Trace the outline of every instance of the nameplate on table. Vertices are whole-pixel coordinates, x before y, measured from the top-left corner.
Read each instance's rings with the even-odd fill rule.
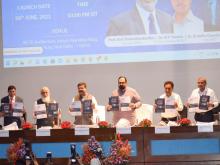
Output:
[[[164,134],[168,133],[169,135],[170,131],[170,126],[156,126],[155,129],[155,134]]]
[[[90,135],[89,127],[75,127],[75,135]]]
[[[0,130],[0,137],[9,137],[9,130]]]
[[[119,134],[131,134],[131,127],[116,127],[116,133]]]
[[[36,136],[51,136],[50,129],[37,129],[36,132]]]
[[[200,124],[202,125],[197,125],[198,129],[198,132],[213,132],[213,125],[211,124]]]

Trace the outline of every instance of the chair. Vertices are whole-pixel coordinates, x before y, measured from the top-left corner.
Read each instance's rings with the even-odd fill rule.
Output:
[[[136,119],[138,123],[142,121],[142,120],[147,118],[147,119],[152,121],[153,123],[153,106],[149,104],[142,104],[142,106],[140,108],[136,109],[135,113],[136,115]]]
[[[97,110],[93,111],[93,118],[92,121],[93,119],[93,123],[97,123],[98,121],[97,120],[101,121],[105,121],[105,106],[99,105],[95,107],[97,108],[95,109]]]

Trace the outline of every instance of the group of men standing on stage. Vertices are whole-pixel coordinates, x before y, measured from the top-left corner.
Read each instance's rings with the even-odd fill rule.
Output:
[[[113,118],[112,122],[115,126],[122,119],[127,120],[132,127],[136,123],[135,110],[141,107],[142,105],[140,96],[136,90],[128,86],[128,82],[126,76],[120,76],[118,79],[118,88],[113,91],[111,97],[109,98],[109,102],[106,106],[106,111],[113,111]],[[214,113],[216,113],[216,107],[220,105],[214,91],[207,87],[207,80],[203,77],[199,77],[197,81],[198,88],[194,89],[191,94],[185,105],[186,108],[190,109],[194,109],[195,115],[195,120],[199,122],[214,122]],[[74,115],[75,119],[74,123],[78,125],[82,125],[93,124],[92,119],[93,111],[95,111],[97,106],[97,102],[94,96],[87,92],[87,84],[83,82],[77,83],[78,94],[74,96],[72,100],[73,106],[70,106],[69,109],[70,114]],[[41,97],[35,103],[35,108],[33,115],[36,120],[36,124],[38,128],[45,126],[52,126],[57,125],[61,118],[61,112],[55,100],[51,98],[50,91],[48,87],[43,87],[40,91]],[[26,120],[26,112],[23,105],[23,99],[16,95],[16,87],[11,84],[8,88],[8,95],[1,99],[1,106],[0,117],[4,117],[4,126],[9,125],[15,121],[20,129],[22,122]],[[173,92],[174,87],[174,83],[171,81],[166,81],[164,84],[164,93],[157,99],[162,99],[165,107],[163,112],[161,110],[161,122],[166,124],[170,121],[176,122],[180,116],[179,112],[183,110],[184,106],[179,95],[179,94]],[[155,112],[161,105],[156,102],[155,100],[154,108]],[[50,111],[51,107],[55,110],[51,116]],[[23,106],[19,112],[17,107],[20,107]]]

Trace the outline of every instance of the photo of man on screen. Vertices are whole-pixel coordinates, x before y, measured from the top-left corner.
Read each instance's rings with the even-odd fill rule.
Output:
[[[173,17],[174,21],[173,26],[175,35],[176,34],[188,34],[203,33],[204,31],[204,25],[203,21],[194,15],[191,9],[192,1],[193,0],[171,0],[171,3],[174,11],[174,15]]]
[[[112,18],[110,21],[107,33],[106,35],[109,36],[132,35],[155,34],[168,33],[173,33],[172,20],[171,16],[164,12],[156,8],[157,0],[137,0],[135,5],[131,11],[125,12],[118,15]]]

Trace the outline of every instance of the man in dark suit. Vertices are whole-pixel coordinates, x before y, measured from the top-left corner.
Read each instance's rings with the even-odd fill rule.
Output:
[[[132,10],[118,15],[111,19],[108,30],[106,35],[108,36],[129,35],[136,35],[151,34],[172,33],[173,31],[172,21],[172,17],[166,13],[157,9],[156,9],[155,5],[156,7],[157,0],[137,0],[136,5]]]
[[[5,112],[2,111],[2,109],[1,107],[0,116],[1,116],[5,117],[4,118],[4,126],[8,125],[14,122],[16,122],[19,128],[21,128],[21,124],[22,122],[21,117],[13,116],[13,113],[12,114],[11,111],[13,112],[13,108],[14,103],[23,103],[23,99],[21,97],[17,96],[16,95],[16,87],[14,85],[10,85],[8,88],[8,96],[3,97],[1,100],[1,105],[4,104],[9,104],[9,112],[11,114],[6,116]],[[25,120],[25,112],[23,107],[23,116],[22,116]]]

